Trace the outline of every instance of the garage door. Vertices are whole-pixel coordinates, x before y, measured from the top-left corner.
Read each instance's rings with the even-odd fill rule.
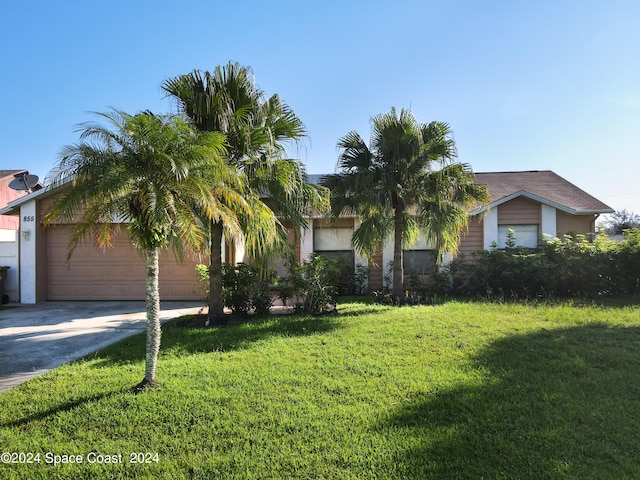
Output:
[[[100,250],[88,242],[79,245],[68,263],[67,256],[71,226],[56,226],[46,230],[47,296],[47,300],[145,300],[145,274],[144,259],[130,244],[126,230],[122,229],[114,239],[114,249]],[[184,264],[177,263],[171,251],[161,253],[160,262],[160,295],[162,300],[203,300],[204,290],[197,281],[195,274],[195,260],[185,260]]]

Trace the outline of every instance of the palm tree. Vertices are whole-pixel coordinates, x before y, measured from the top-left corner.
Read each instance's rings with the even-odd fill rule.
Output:
[[[198,248],[202,243],[207,231],[199,216],[202,211],[210,218],[233,218],[229,205],[237,209],[246,208],[246,202],[237,192],[239,185],[234,189],[227,188],[236,181],[233,172],[229,172],[221,158],[224,153],[224,137],[219,134],[200,134],[180,118],[155,115],[149,112],[131,115],[115,110],[109,113],[98,114],[109,126],[93,123],[84,124],[79,144],[63,148],[53,179],[53,185],[67,185],[45,215],[44,224],[50,226],[61,220],[74,222],[69,257],[80,240],[90,234],[98,246],[111,248],[113,236],[121,225],[125,225],[133,244],[144,256],[146,263],[146,300],[147,322],[146,357],[144,378],[136,390],[156,383],[156,369],[160,340],[158,265],[159,251],[172,245],[179,258],[185,246]]]
[[[335,219],[345,211],[357,212],[363,221],[353,234],[353,246],[370,259],[393,235],[393,294],[399,297],[403,292],[403,247],[412,246],[421,230],[425,232],[428,240],[435,244],[440,262],[444,253],[456,251],[460,240],[459,233],[468,223],[466,207],[475,202],[486,200],[486,192],[483,186],[476,184],[474,175],[467,164],[453,162],[457,155],[450,125],[442,122],[419,123],[410,111],[402,109],[399,116],[394,107],[391,112],[372,117],[372,130],[370,146],[354,130],[339,140],[338,146],[341,150],[338,163],[339,173],[324,177],[321,182],[331,190],[331,214]]]
[[[306,225],[304,215],[310,205],[322,209],[328,205],[328,196],[325,188],[309,185],[304,167],[300,162],[285,157],[287,145],[297,144],[306,137],[306,129],[293,110],[276,95],[267,98],[255,84],[251,70],[236,63],[230,62],[223,67],[217,66],[213,73],[196,71],[165,81],[162,87],[167,94],[176,100],[180,111],[201,131],[223,133],[227,139],[227,165],[235,169],[245,181],[244,195],[251,200],[252,214],[239,216],[243,224],[244,242],[249,256],[259,257],[285,246],[286,233],[281,221],[286,221],[295,228]],[[227,226],[223,219],[214,219],[210,226],[210,283],[209,318],[214,321],[221,318],[223,310],[222,293],[221,242]]]

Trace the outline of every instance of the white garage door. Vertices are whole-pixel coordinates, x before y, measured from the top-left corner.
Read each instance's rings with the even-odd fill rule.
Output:
[[[71,227],[65,226],[56,226],[46,230],[47,300],[145,300],[145,276],[144,259],[130,244],[126,230],[122,229],[114,239],[114,248],[105,251],[87,243],[78,245],[68,263],[67,256]],[[195,277],[195,265],[197,261],[186,259],[182,265],[176,261],[171,251],[162,252],[160,259],[160,292],[161,300],[202,300],[205,292]]]

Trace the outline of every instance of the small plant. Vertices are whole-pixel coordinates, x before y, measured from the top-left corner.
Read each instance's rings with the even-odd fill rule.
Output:
[[[368,276],[369,270],[367,265],[357,264],[354,276],[354,293],[358,295],[363,295],[367,293],[368,285]]]
[[[383,274],[383,286],[381,290],[377,290],[373,292],[375,298],[377,303],[388,305],[391,304],[397,304],[399,299],[394,296],[391,291],[391,287],[393,283],[393,262],[391,259],[387,264],[386,268]]]
[[[202,284],[205,291],[205,298],[208,298],[210,291],[210,277],[209,266],[202,264],[197,264],[195,268],[196,272],[196,276],[199,282]]]
[[[293,299],[295,295],[295,290],[293,286],[289,277],[279,277],[276,282],[276,288],[278,296],[283,306],[287,307],[290,299]]]

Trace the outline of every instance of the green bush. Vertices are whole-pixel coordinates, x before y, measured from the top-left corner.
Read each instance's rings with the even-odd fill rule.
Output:
[[[300,298],[297,308],[304,313],[313,314],[320,314],[335,309],[337,295],[340,288],[342,272],[340,261],[335,259],[331,260],[316,254],[310,254],[308,261],[292,262],[288,265],[288,278],[280,279],[278,284],[283,286],[280,292],[280,298]]]
[[[625,241],[613,242],[600,235],[592,240],[583,235],[568,235],[551,240],[541,239],[538,248],[515,247],[514,242],[507,242],[507,248],[476,251],[470,260],[461,256],[437,274],[434,284],[437,292],[441,294],[471,295],[527,298],[544,296],[567,297],[595,297],[638,293],[640,289],[640,230],[630,230],[625,233]]]
[[[269,284],[275,280],[275,272],[271,270],[264,270],[251,265],[242,263],[235,265],[224,263],[222,267],[222,292],[224,305],[234,313],[245,315],[254,310],[256,314],[268,314],[273,303],[273,300]],[[196,265],[197,278],[204,284],[208,296],[209,278],[209,268],[204,265]]]

